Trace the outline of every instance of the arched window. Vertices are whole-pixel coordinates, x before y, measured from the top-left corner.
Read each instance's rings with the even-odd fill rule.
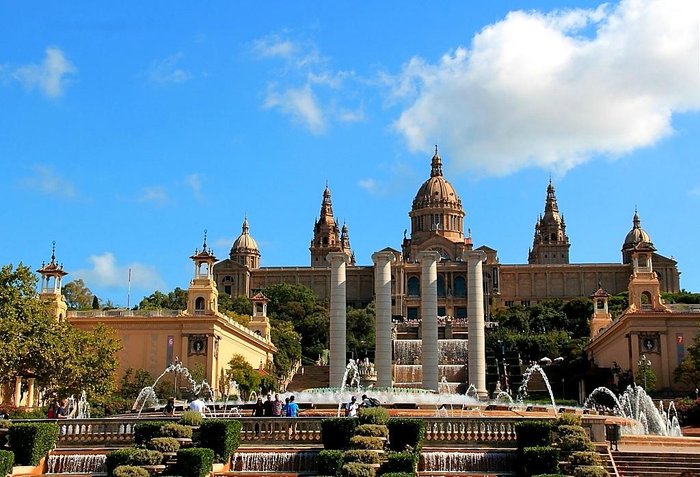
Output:
[[[413,276],[408,278],[407,285],[407,292],[408,296],[420,296],[420,281],[418,277]]]
[[[644,309],[651,309],[652,303],[652,297],[650,292],[646,291],[643,291],[641,295],[641,308]]]
[[[445,297],[446,295],[445,282],[444,276],[442,274],[438,274],[437,279],[437,296],[440,297]]]
[[[466,297],[466,279],[462,276],[457,276],[454,280],[454,297]]]
[[[195,301],[195,314],[201,314],[204,312],[205,308],[205,299],[202,297],[197,297]]]
[[[557,237],[556,233],[552,233],[551,235],[551,239],[552,241],[556,241]]]

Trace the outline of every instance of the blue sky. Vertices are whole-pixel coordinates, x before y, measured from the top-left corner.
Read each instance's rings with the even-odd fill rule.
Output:
[[[700,136],[700,2],[690,1],[569,2],[268,2],[254,6],[239,2],[121,2],[95,7],[94,2],[0,2],[0,223],[0,264],[23,262],[37,268],[50,257],[53,239],[70,279],[81,278],[102,299],[126,305],[127,269],[132,268],[132,304],[154,291],[187,286],[193,269],[187,257],[200,245],[205,228],[217,257],[225,258],[246,214],[262,253],[263,266],[308,265],[313,221],[318,216],[323,188],[328,180],[337,219],[347,222],[359,265],[371,263],[371,253],[387,246],[399,248],[413,197],[428,175],[434,143],[440,146],[445,174],[461,196],[475,243],[498,249],[501,263],[525,263],[550,174],[567,224],[572,262],[617,262],[636,207],[659,252],[679,260],[682,287],[700,293],[700,262],[697,251],[700,168],[697,155]]]

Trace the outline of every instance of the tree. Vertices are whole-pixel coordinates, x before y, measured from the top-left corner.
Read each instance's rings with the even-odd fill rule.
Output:
[[[373,350],[375,346],[375,314],[374,303],[372,302],[367,307],[359,309],[349,308],[346,315],[347,329],[347,349],[351,354],[357,358],[362,358],[367,357],[368,350]]]
[[[247,396],[252,391],[257,390],[260,383],[260,375],[247,361],[242,355],[234,354],[228,364],[228,368],[226,372],[226,377],[227,381],[236,381],[241,392]]]
[[[140,392],[144,387],[150,386],[155,382],[153,377],[146,369],[136,369],[129,367],[126,370],[120,381],[119,394],[126,399],[135,400],[138,396]]]
[[[160,291],[156,291],[148,297],[144,297],[137,306],[137,309],[146,310],[162,309],[177,310],[183,310],[187,308],[187,291],[177,287],[172,291],[167,294],[167,295]]]
[[[92,305],[92,309],[95,310],[99,310],[100,308],[99,300],[97,296],[93,296]]]
[[[694,343],[687,348],[687,352],[680,364],[674,371],[674,379],[694,388],[700,388],[700,333],[694,337]]]
[[[67,284],[62,287],[62,293],[65,297],[69,309],[78,310],[88,310],[92,308],[93,298],[93,294],[89,288],[87,287],[82,279],[77,279],[67,283]]]
[[[293,364],[301,359],[301,336],[294,329],[293,325],[288,321],[271,319],[271,339],[273,343],[278,350],[275,356],[275,368],[278,378],[282,378],[288,375],[292,368]]]

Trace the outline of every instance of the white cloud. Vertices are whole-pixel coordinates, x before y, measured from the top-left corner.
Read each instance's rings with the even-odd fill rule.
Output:
[[[674,113],[700,110],[700,80],[698,26],[700,3],[695,0],[625,0],[614,6],[588,10],[557,11],[547,14],[532,12],[511,12],[504,20],[486,27],[474,37],[469,48],[459,47],[447,53],[434,65],[420,58],[411,58],[397,77],[391,79],[390,99],[400,98],[410,102],[393,125],[413,150],[427,150],[437,141],[459,168],[500,176],[531,165],[561,173],[599,154],[615,157],[656,142],[672,133],[671,119]]]
[[[289,59],[293,57],[299,52],[299,48],[295,43],[290,40],[281,38],[277,35],[270,35],[263,38],[258,39],[253,42],[251,50],[256,57],[261,58],[282,58]]]
[[[144,187],[141,192],[136,199],[139,202],[148,202],[161,204],[165,203],[168,199],[168,195],[166,189],[161,186],[151,186],[147,187]]]
[[[326,121],[324,115],[310,86],[307,85],[302,88],[289,88],[281,92],[277,91],[273,85],[269,89],[264,104],[265,109],[278,109],[283,113],[291,117],[296,122],[301,124],[314,134],[319,134],[325,131]]]
[[[50,47],[45,50],[45,56],[42,64],[32,64],[18,67],[14,71],[12,76],[30,90],[36,87],[45,95],[54,98],[62,95],[68,82],[66,77],[77,72],[75,66],[68,60],[60,49],[55,47]]]
[[[365,178],[367,179],[362,179],[358,181],[358,185],[362,188],[370,192],[375,192],[378,190],[378,186],[377,181],[371,178]]]
[[[193,173],[185,177],[185,183],[191,190],[194,196],[198,200],[202,200],[203,197],[202,192],[202,176],[198,173]]]
[[[190,72],[178,66],[183,56],[182,53],[177,53],[160,60],[153,61],[150,66],[147,75],[150,81],[161,84],[170,83],[183,83],[191,78]]]
[[[163,289],[165,284],[155,267],[137,262],[133,262],[127,265],[118,265],[115,257],[110,251],[99,255],[92,255],[87,259],[91,264],[91,268],[77,270],[74,272],[75,276],[84,280],[88,286],[99,287],[127,288],[128,284],[129,270],[131,270],[131,283],[133,287],[147,289]]]
[[[61,176],[50,166],[36,165],[32,167],[33,175],[19,181],[19,186],[29,189],[34,190],[46,195],[67,198],[74,198],[78,196],[75,186],[69,181]]]
[[[347,123],[361,122],[365,120],[365,116],[364,109],[361,107],[355,110],[342,110],[338,113],[337,117],[338,121],[342,122]]]

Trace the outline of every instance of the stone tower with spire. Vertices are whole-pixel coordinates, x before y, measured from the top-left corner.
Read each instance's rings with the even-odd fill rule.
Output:
[[[64,297],[61,292],[62,288],[62,278],[68,273],[63,270],[63,266],[56,262],[55,251],[55,242],[53,242],[51,261],[47,264],[42,262],[42,267],[37,271],[41,276],[41,289],[39,297],[47,305],[49,313],[58,321],[62,321],[66,318],[67,310],[67,305]]]
[[[315,221],[313,234],[313,238],[310,245],[311,267],[326,267],[330,265],[326,260],[327,253],[336,252],[342,252],[346,254],[351,265],[354,265],[354,255],[350,247],[349,235],[347,225],[343,224],[342,234],[338,227],[333,211],[331,199],[331,193],[327,184],[323,196],[319,218]]]
[[[528,261],[529,264],[569,264],[569,251],[570,245],[566,230],[564,218],[559,212],[554,187],[550,179],[547,191],[544,214],[539,217],[535,225],[535,229],[533,245],[529,252]]]
[[[189,315],[216,315],[218,312],[218,291],[214,280],[213,269],[215,263],[217,259],[207,245],[207,233],[205,230],[202,251],[195,250],[195,254],[189,258],[194,262],[194,275],[190,283],[188,290],[188,294],[187,311]]]

